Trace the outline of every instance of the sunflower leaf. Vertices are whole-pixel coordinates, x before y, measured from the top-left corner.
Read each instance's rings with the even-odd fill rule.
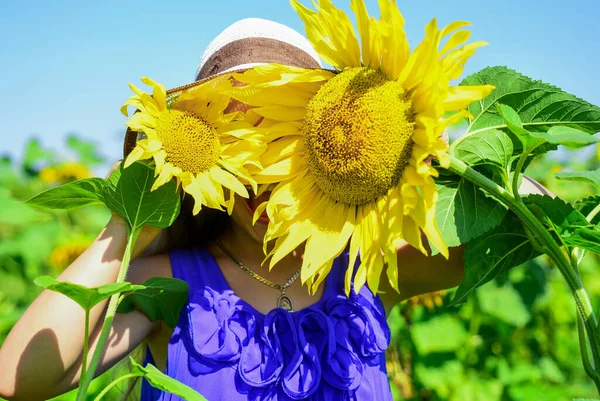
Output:
[[[600,142],[599,139],[594,136],[580,130],[574,128],[563,126],[554,126],[549,129],[548,132],[532,132],[531,135],[537,138],[543,139],[549,143],[553,144],[562,145],[572,148],[579,148]]]
[[[577,229],[567,237],[563,237],[563,241],[568,245],[572,247],[576,247],[599,254],[600,254],[600,230],[595,227],[591,228],[583,227]]]
[[[446,244],[451,247],[466,243],[491,229],[500,223],[506,213],[506,208],[493,198],[489,197],[482,191],[476,188],[474,184],[464,179],[447,179],[442,181],[438,180],[437,185],[439,197],[436,207],[436,220]]]
[[[584,216],[588,216],[594,209],[600,205],[600,196],[592,196],[580,200],[576,202],[575,207],[577,210],[581,212]],[[600,224],[600,213],[597,213],[590,222],[591,224],[598,225]]]
[[[578,181],[587,183],[593,185],[598,189],[600,189],[600,170],[595,170],[593,171],[571,172],[566,172],[556,173],[555,176],[558,179],[563,180]]]
[[[184,281],[172,278],[154,277],[144,283],[143,288],[137,291],[127,294],[121,302],[117,311],[121,313],[131,312],[136,308],[142,312],[152,321],[162,320],[169,328],[175,328],[181,311],[188,299],[189,285]]]
[[[512,268],[525,262],[539,255],[534,249],[530,242],[521,222],[513,213],[507,213],[501,224],[487,234],[479,237],[467,243],[465,254],[465,276],[457,290],[451,304],[456,305],[466,302],[469,295],[477,288],[497,277],[507,272]]]
[[[509,106],[503,104],[497,103],[496,106],[498,112],[502,117],[508,128],[519,139],[522,144],[524,149],[532,150],[547,141],[543,138],[539,138],[535,136],[527,130],[523,128],[523,124],[517,112]]]
[[[497,66],[486,68],[464,79],[460,85],[477,85],[488,84],[493,85],[497,88],[486,98],[479,102],[474,102],[469,106],[468,110],[473,116],[467,131],[463,137],[456,140],[454,146],[470,135],[494,129],[498,129],[508,132],[508,125],[496,108],[496,104],[500,103],[510,107],[516,111],[522,123],[523,128],[531,132],[546,132],[555,126],[564,126],[576,129],[588,134],[593,134],[600,131],[600,108],[574,96],[554,86],[532,79],[504,66]],[[544,145],[538,149],[536,153],[548,150],[552,147]],[[514,150],[520,152],[519,148]]]
[[[160,228],[169,227],[174,221],[180,211],[180,201],[175,182],[171,181],[151,192],[154,181],[154,170],[145,163],[137,162],[126,168],[122,164],[111,174],[106,183],[104,193],[105,204],[110,210],[120,215],[126,220],[133,232],[144,225]]]
[[[45,209],[73,209],[94,204],[104,204],[103,196],[105,180],[101,178],[87,178],[51,188],[33,197],[25,202],[30,205]]]
[[[137,376],[144,377],[151,386],[162,391],[171,393],[187,401],[207,401],[207,399],[190,387],[163,373],[150,363],[145,366],[140,365],[130,356],[130,360],[133,366],[133,371],[131,372]]]
[[[509,165],[513,152],[513,145],[509,136],[503,132],[498,130],[489,130],[478,135],[474,135],[461,142],[454,150],[455,155],[464,162],[472,166],[484,164],[491,164],[496,165],[504,169]]]
[[[542,195],[532,194],[522,199],[525,204],[540,221],[555,231],[564,238],[570,235],[580,227],[585,227],[590,225],[583,214],[577,210],[571,205],[557,197],[553,198],[547,195]]]
[[[45,289],[63,294],[77,303],[86,311],[90,311],[94,306],[115,294],[128,291],[134,291],[143,289],[144,285],[134,285],[128,282],[107,284],[99,287],[90,288],[78,284],[67,282],[61,282],[49,276],[42,276],[34,279],[35,284]]]

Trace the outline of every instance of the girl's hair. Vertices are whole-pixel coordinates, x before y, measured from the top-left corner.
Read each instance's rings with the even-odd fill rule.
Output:
[[[169,228],[162,230],[144,252],[143,256],[149,256],[167,253],[172,250],[181,249],[189,249],[204,246],[216,238],[230,223],[230,217],[224,212],[206,207],[203,207],[195,217],[192,213],[194,202],[194,198],[187,196],[183,196],[181,202],[181,208],[180,213],[173,224]]]

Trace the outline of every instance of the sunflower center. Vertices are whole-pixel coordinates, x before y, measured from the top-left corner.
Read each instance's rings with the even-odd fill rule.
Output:
[[[207,170],[216,164],[220,153],[220,143],[216,129],[194,112],[171,109],[163,112],[157,120],[156,133],[163,145],[166,155],[165,161],[171,163],[183,171],[196,174]]]
[[[389,80],[379,71],[359,67],[346,70],[324,84],[308,103],[303,131],[305,148],[308,154],[308,164],[318,186],[334,200],[351,205],[361,205],[375,200],[397,184],[411,156],[413,128],[414,124],[411,101],[400,83]]]

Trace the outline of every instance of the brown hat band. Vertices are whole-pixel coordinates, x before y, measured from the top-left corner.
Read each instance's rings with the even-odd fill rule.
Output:
[[[203,67],[199,70],[196,80],[212,76],[248,63],[276,63],[291,66],[307,68],[320,68],[319,62],[303,50],[289,43],[269,38],[255,37],[251,37],[233,41],[227,44],[212,54]]]

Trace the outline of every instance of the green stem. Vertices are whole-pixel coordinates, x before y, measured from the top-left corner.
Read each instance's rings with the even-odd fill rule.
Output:
[[[543,244],[545,253],[550,256],[565,279],[577,305],[577,309],[583,320],[589,341],[596,370],[600,367],[600,340],[597,334],[597,321],[588,295],[583,286],[578,274],[572,268],[571,263],[550,233],[528,208],[523,203],[518,201],[506,190],[454,157],[450,156],[451,163],[448,169],[484,189],[502,203],[513,211],[520,219],[537,237],[540,243]]]
[[[102,398],[104,396],[114,387],[119,383],[122,381],[139,376],[140,375],[136,373],[132,373],[120,377],[116,379],[103,389],[94,400],[95,401],[100,401]]]
[[[519,195],[519,182],[520,172],[521,172],[529,154],[528,152],[523,152],[520,157],[515,170],[513,174],[512,186],[513,196],[517,202],[521,202],[521,198]]]
[[[117,293],[110,298],[105,317],[102,326],[100,335],[86,375],[80,379],[80,386],[78,390],[76,401],[83,401],[86,399],[87,391],[91,382],[102,355],[106,341],[108,337],[117,308],[120,295]],[[127,244],[120,269],[117,278],[116,283],[123,283],[129,266],[129,265],[134,244],[139,234],[139,229],[129,231]]]
[[[600,377],[599,373],[595,370],[590,357],[588,347],[585,329],[583,320],[580,314],[577,314],[577,328],[579,341],[580,351],[585,372],[594,382],[596,386],[598,392],[600,395]]]
[[[86,377],[87,367],[88,362],[89,344],[89,325],[90,311],[85,309],[85,319],[84,336],[84,340],[82,358],[82,365],[81,378]]]
[[[596,216],[600,211],[600,204],[598,204],[586,217],[587,220],[591,223],[591,222]]]

